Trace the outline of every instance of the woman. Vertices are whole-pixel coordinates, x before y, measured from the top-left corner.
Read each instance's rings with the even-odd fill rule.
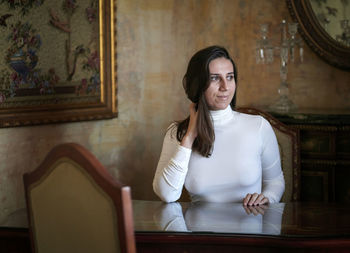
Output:
[[[284,179],[282,171],[277,141],[271,125],[262,117],[235,112],[237,69],[226,49],[218,46],[212,46],[201,50],[194,54],[188,65],[187,71],[183,79],[183,85],[188,97],[192,102],[190,106],[190,116],[182,121],[174,123],[169,127],[164,140],[163,147],[153,182],[153,188],[156,194],[165,202],[172,202],[178,200],[181,195],[183,186],[187,189],[193,201],[222,202],[241,202],[245,205],[258,205],[279,202],[284,191]]]

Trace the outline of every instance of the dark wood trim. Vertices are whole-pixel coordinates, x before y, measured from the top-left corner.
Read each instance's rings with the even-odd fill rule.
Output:
[[[299,249],[304,249],[302,250],[310,249],[317,250],[334,249],[335,251],[343,248],[348,250],[350,247],[350,242],[349,238],[322,238],[314,237],[310,238],[300,237],[286,237],[260,236],[238,235],[226,235],[210,234],[206,235],[202,234],[190,234],[168,233],[167,235],[164,233],[142,233],[138,232],[136,235],[136,240],[138,245],[151,244],[157,242],[158,245],[165,244],[169,245],[174,244],[189,244],[206,245],[214,247],[217,245],[230,245],[233,247],[238,245],[250,247],[256,247],[256,248],[264,246],[271,248],[278,247],[278,248]]]

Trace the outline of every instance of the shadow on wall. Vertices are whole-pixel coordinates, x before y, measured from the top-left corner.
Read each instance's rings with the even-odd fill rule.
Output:
[[[57,124],[30,126],[14,128],[0,129],[1,137],[3,145],[1,149],[0,157],[3,162],[0,166],[0,208],[2,212],[10,212],[25,207],[24,191],[22,178],[24,173],[35,170],[43,161],[46,156],[53,147],[64,142],[77,142],[89,149],[91,148],[88,143],[89,131],[81,131],[84,127],[84,123],[78,122],[77,123]],[[16,130],[16,135],[11,134]]]
[[[1,177],[0,188],[0,196],[2,211],[10,212],[25,206],[24,195],[24,191],[22,177],[24,173],[34,170],[43,160],[47,154],[62,138],[63,132],[55,125],[51,125],[49,126],[43,126],[23,127],[15,128],[16,136],[13,136],[9,133],[13,133],[13,128],[9,129],[0,129],[5,150],[1,154],[1,160],[5,162],[1,166],[0,173]]]
[[[132,190],[132,199],[152,200],[157,199],[156,195],[153,192],[152,184],[153,178],[159,157],[161,144],[159,148],[154,148],[155,143],[159,143],[158,142],[145,134],[137,134],[139,135],[134,135],[130,141],[130,144],[120,151],[119,158],[117,163],[117,167],[119,170],[119,177],[122,181],[124,183],[130,186]]]

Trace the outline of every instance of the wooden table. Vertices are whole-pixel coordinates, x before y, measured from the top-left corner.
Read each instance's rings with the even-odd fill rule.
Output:
[[[166,204],[159,201],[149,201],[133,200],[135,232],[138,252],[170,252],[218,252],[293,252],[350,252],[350,205],[331,203],[287,203],[271,204],[263,208],[247,210],[240,204],[190,203],[186,202]],[[25,209],[0,218],[0,252],[29,252],[29,240]]]
[[[185,203],[177,203],[167,204],[159,202],[134,201],[135,226],[137,246],[140,252],[231,252],[235,251],[240,252],[321,252],[350,252],[350,205],[346,205],[331,203],[286,203],[272,204],[263,209],[253,209],[247,212],[241,204]]]

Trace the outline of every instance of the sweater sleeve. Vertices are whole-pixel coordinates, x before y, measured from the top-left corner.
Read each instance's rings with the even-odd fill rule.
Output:
[[[185,222],[181,205],[177,202],[172,202],[174,203],[169,203],[161,205],[159,209],[154,213],[153,217],[155,222],[160,225],[161,229],[164,231],[169,231],[188,232],[187,227]]]
[[[187,174],[189,162],[192,150],[184,147],[179,144],[175,136],[172,135],[174,128],[170,127],[168,130],[164,139],[162,150],[156,171],[153,181],[153,188],[154,192],[158,195],[160,199],[166,202],[172,202],[176,201],[180,198],[185,179]]]
[[[284,192],[285,187],[285,183],[283,174],[281,166],[280,154],[277,139],[273,130],[271,126],[268,121],[263,118],[261,129],[262,137],[262,142],[263,148],[261,156],[262,164],[262,193],[268,198],[270,203],[274,203],[279,202]]]

